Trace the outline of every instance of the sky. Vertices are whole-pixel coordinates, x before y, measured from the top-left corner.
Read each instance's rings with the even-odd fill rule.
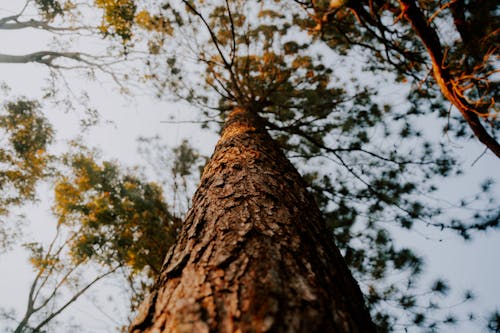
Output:
[[[196,124],[176,124],[164,122],[173,116],[178,120],[190,120],[198,118],[195,110],[185,104],[160,101],[146,92],[130,96],[120,94],[116,85],[106,80],[99,82],[89,80],[75,73],[68,73],[65,77],[76,92],[83,88],[88,91],[92,103],[100,112],[102,121],[99,125],[82,134],[77,122],[82,115],[53,107],[44,109],[45,115],[54,123],[61,146],[64,141],[81,135],[87,144],[101,149],[105,157],[118,160],[126,165],[144,164],[143,158],[138,154],[136,140],[138,136],[160,136],[172,147],[178,145],[185,137],[206,155],[210,155],[217,138],[215,134],[201,131]],[[446,233],[437,235],[434,230],[421,225],[416,232],[398,232],[397,241],[405,246],[416,247],[426,260],[425,279],[432,280],[437,277],[446,276],[456,290],[472,289],[477,297],[475,309],[500,309],[500,233],[496,231],[485,234],[479,233],[474,236],[472,241],[466,242],[454,235]],[[29,283],[34,276],[27,260],[27,253],[18,246],[11,251],[0,255],[0,307],[13,308],[21,313],[26,302]],[[472,165],[482,151],[482,147],[474,141],[454,143],[466,166],[467,176],[445,182],[440,194],[450,201],[477,187],[478,180],[485,175],[494,175],[500,182],[500,165],[497,158],[488,153]],[[42,65],[30,64],[15,65],[9,64],[0,64],[0,82],[6,82],[12,89],[10,96],[24,96],[37,99],[42,96],[48,73]],[[25,239],[49,239],[53,231],[48,195],[43,195],[51,189],[45,184],[40,190],[42,194],[41,202],[24,207],[29,222]],[[44,34],[38,35],[32,31],[8,32],[0,30],[0,53],[20,54],[46,48],[49,42]],[[84,299],[70,308],[63,318],[84,324],[93,333],[113,332],[114,322],[105,314],[93,311],[92,301]],[[0,0],[0,18],[12,12],[13,0]],[[99,287],[112,294],[116,288],[111,280]],[[465,323],[460,323],[455,332],[472,332],[473,328]],[[494,189],[500,201],[498,182]],[[387,98],[394,98],[394,92],[387,92]],[[0,332],[3,326],[0,322]]]
[[[67,110],[61,107],[53,107],[48,102],[43,111],[56,130],[57,143],[53,149],[63,151],[67,146],[63,143],[78,137],[90,147],[96,147],[102,151],[104,159],[115,159],[125,166],[146,165],[144,158],[137,153],[137,137],[159,135],[170,147],[178,146],[186,137],[205,154],[209,155],[217,139],[216,135],[208,133],[198,137],[199,126],[191,124],[176,125],[166,122],[173,116],[180,120],[191,120],[197,117],[190,106],[160,101],[150,94],[139,92],[133,96],[126,96],[120,93],[116,84],[109,82],[109,77],[99,75],[97,81],[87,79],[84,75],[69,71],[64,76],[76,96],[84,89],[91,97],[91,105],[100,111],[100,125],[82,133],[79,123],[82,117],[81,110]],[[94,302],[86,295],[63,313],[61,321],[81,324],[86,327],[86,332],[114,332],[115,326],[124,325],[128,299],[120,298],[121,290],[115,286],[116,281],[106,281],[97,288],[98,293],[110,294],[119,300],[118,311],[114,311],[115,305],[106,304],[107,300],[100,299],[99,304],[104,304],[105,313],[95,309]],[[15,246],[10,252],[0,255],[0,308],[16,310],[19,319],[25,309],[30,284],[34,277],[34,273],[28,261],[28,253],[20,246]],[[35,64],[14,65],[10,64],[0,64],[0,82],[6,83],[11,89],[9,94],[0,93],[1,100],[23,96],[28,98],[39,99],[43,96],[49,74],[48,70],[43,66]],[[22,207],[22,212],[26,214],[25,237],[21,240],[26,242],[34,240],[47,242],[53,237],[55,230],[54,218],[50,211],[50,195],[52,188],[46,184],[40,188],[40,202]],[[50,41],[45,34],[31,30],[15,31],[0,31],[1,42],[0,53],[15,54],[23,54],[35,51],[50,49]],[[21,1],[0,0],[0,17],[14,14]],[[4,332],[5,324],[0,321],[0,332]],[[118,316],[118,320],[109,316]],[[64,328],[58,332],[67,332]]]

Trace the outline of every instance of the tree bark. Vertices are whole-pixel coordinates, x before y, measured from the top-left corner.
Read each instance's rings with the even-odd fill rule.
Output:
[[[168,253],[160,276],[151,294],[140,307],[139,313],[129,329],[131,333],[148,332],[332,332],[375,332],[375,328],[365,307],[362,294],[334,243],[332,236],[323,223],[320,212],[301,177],[266,131],[261,118],[252,110],[236,108],[229,116],[212,158],[205,168],[200,185],[193,199],[193,205],[187,216],[177,243]]]

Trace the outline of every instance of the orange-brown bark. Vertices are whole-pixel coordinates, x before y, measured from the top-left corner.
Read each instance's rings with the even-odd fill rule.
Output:
[[[414,0],[399,0],[404,16],[412,26],[417,35],[419,36],[427,51],[431,59],[434,76],[439,87],[444,97],[450,101],[459,111],[477,138],[498,157],[500,157],[500,144],[485,129],[480,120],[478,115],[485,115],[482,109],[468,102],[464,96],[457,83],[447,69],[441,44],[438,36],[436,32],[428,23],[426,19]]]
[[[193,199],[193,206],[187,216],[177,243],[168,254],[159,280],[150,296],[142,305],[138,316],[130,327],[130,332],[311,332],[375,332],[358,285],[352,277],[322,220],[318,209],[300,176],[265,130],[259,117],[249,110],[237,109],[230,114],[211,160],[205,168],[199,188]]]

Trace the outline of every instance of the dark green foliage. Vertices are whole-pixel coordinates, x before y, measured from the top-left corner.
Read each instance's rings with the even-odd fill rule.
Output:
[[[35,153],[41,149],[45,149],[52,139],[52,129],[48,122],[40,113],[38,103],[34,101],[21,100],[6,104],[7,115],[0,117],[0,126],[6,129],[10,132],[9,141],[18,157],[28,156]]]
[[[43,16],[49,20],[53,20],[56,16],[60,15],[64,15],[64,11],[63,7],[59,1],[57,0],[35,0],[35,2],[42,15]]]
[[[492,313],[491,313],[488,319],[487,320],[487,328],[489,332],[496,333],[500,332],[500,312],[496,311]]]
[[[183,140],[180,144],[172,149],[162,143],[159,137],[140,137],[138,140],[139,144],[138,151],[145,159],[156,175],[158,181],[169,195],[168,200],[172,214],[181,217],[185,215],[191,204],[191,200],[192,194],[195,190],[207,159],[191,146],[187,140]]]
[[[431,288],[432,291],[435,292],[445,295],[447,294],[449,290],[449,285],[448,287],[447,283],[440,279],[435,281]],[[466,296],[466,300],[472,298],[467,295]]]
[[[175,177],[177,175],[181,178],[194,174],[192,168],[197,165],[200,161],[201,157],[197,151],[192,148],[187,140],[183,140],[179,146],[173,148],[173,155],[175,158],[173,162],[172,172]]]

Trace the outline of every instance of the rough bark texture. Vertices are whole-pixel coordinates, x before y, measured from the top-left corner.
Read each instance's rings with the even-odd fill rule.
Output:
[[[193,206],[186,219],[179,239],[167,256],[161,275],[153,292],[142,305],[138,316],[130,327],[130,332],[319,332],[375,332],[358,285],[352,277],[322,220],[318,209],[300,176],[265,130],[257,114],[237,108],[230,114],[211,160],[205,168],[199,188],[193,199]]]

